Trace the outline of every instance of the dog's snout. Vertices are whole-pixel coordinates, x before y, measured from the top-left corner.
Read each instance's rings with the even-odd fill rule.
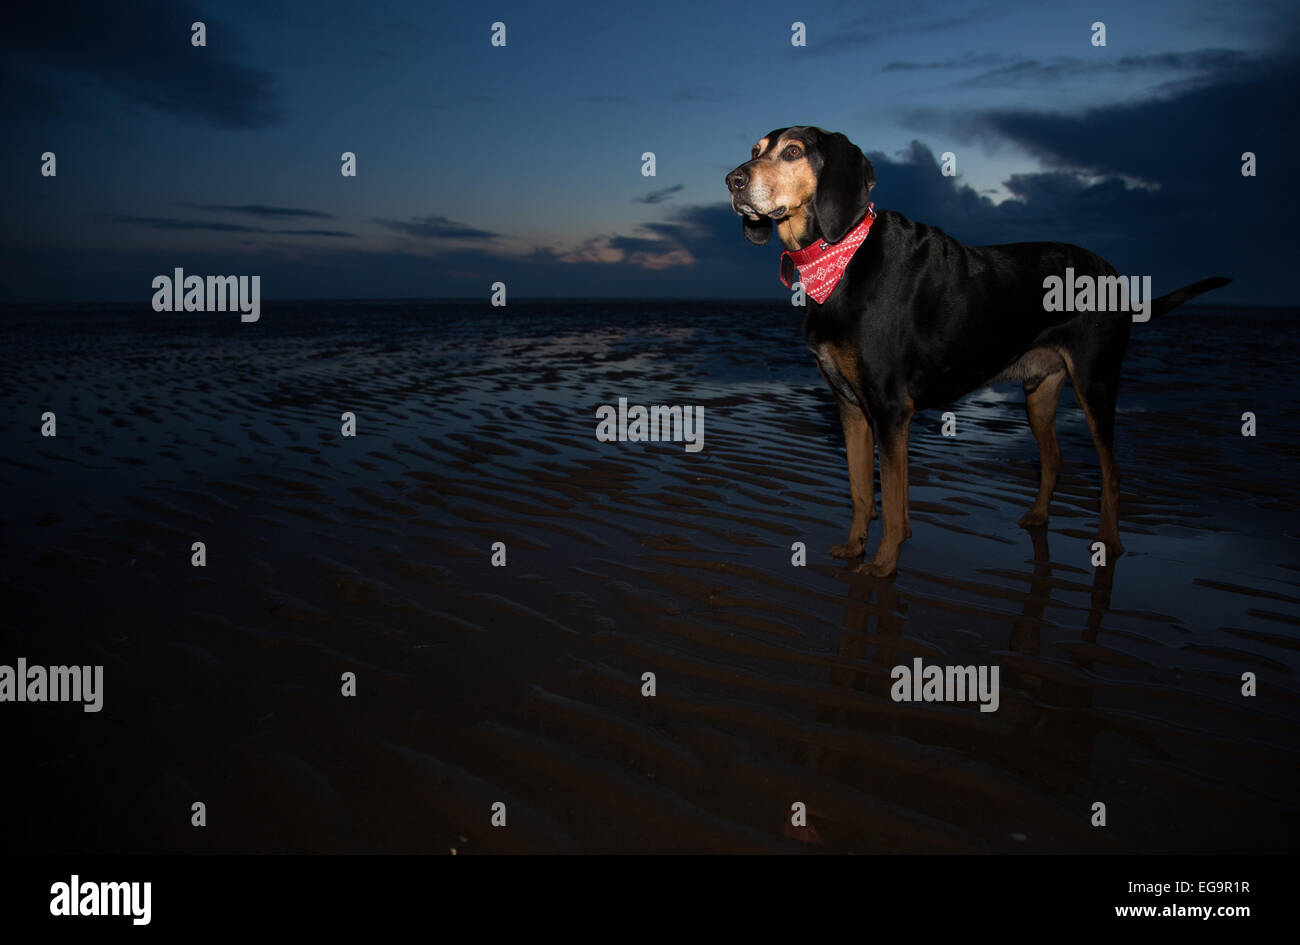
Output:
[[[749,183],[749,177],[743,168],[738,168],[726,176],[725,180],[727,185],[732,192],[737,192],[743,189]]]

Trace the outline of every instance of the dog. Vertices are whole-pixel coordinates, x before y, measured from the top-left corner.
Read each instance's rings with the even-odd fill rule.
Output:
[[[908,434],[913,411],[948,404],[975,389],[1009,380],[1023,383],[1028,419],[1042,457],[1038,496],[1019,524],[1026,527],[1045,526],[1062,458],[1054,427],[1058,397],[1067,374],[1088,422],[1101,467],[1100,538],[1113,556],[1123,553],[1118,526],[1119,478],[1114,455],[1116,395],[1132,323],[1131,311],[1047,311],[1044,292],[1049,277],[1117,278],[1116,270],[1100,256],[1070,244],[1050,242],[965,246],[938,229],[887,210],[877,214],[869,198],[876,181],[872,163],[843,135],[804,125],[774,130],[754,144],[750,158],[724,178],[748,241],[766,244],[774,224],[783,246],[782,277],[788,286],[796,267],[807,292],[804,337],[836,399],[846,445],[853,513],[847,541],[831,549],[832,556],[849,559],[863,556],[869,522],[876,517],[873,452],[879,450],[883,533],[873,557],[855,570],[881,578],[896,574],[901,543],[912,534],[908,509]],[[1232,281],[1215,276],[1148,302],[1154,318],[1202,293]]]

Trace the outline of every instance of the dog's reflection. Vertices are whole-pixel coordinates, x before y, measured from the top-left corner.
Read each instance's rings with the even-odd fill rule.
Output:
[[[929,664],[946,662],[941,649],[925,643],[923,633],[905,635],[910,609],[930,611],[933,603],[951,612],[949,601],[932,601],[901,589],[894,581],[855,574],[848,578],[843,632],[838,643],[839,666],[828,673],[831,687],[866,693],[868,700],[830,699],[815,710],[817,722],[859,731],[905,737],[923,745],[955,748],[969,757],[1018,774],[1053,790],[1062,790],[1084,778],[1091,763],[1096,731],[1087,714],[1094,701],[1094,686],[1086,676],[1040,659],[1042,627],[1062,625],[1044,619],[1049,604],[1070,607],[1084,587],[1064,576],[1068,566],[1052,563],[1046,526],[1027,527],[1033,554],[1019,613],[1011,617],[1006,649],[1016,657],[1000,659],[995,649],[981,660],[1001,667],[998,713],[983,715],[984,725],[961,724],[945,704],[942,711],[927,711],[927,704],[901,704],[893,701],[891,670],[920,656]],[[1079,642],[1095,645],[1110,605],[1118,560],[1111,559],[1105,567],[1095,567]],[[852,780],[862,760],[826,748],[814,739],[807,749],[806,763],[833,776]],[[990,639],[996,627],[987,611],[969,618],[969,628]],[[967,710],[979,714],[973,702]]]

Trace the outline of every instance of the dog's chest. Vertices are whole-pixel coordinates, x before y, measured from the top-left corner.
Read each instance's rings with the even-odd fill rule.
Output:
[[[846,345],[838,345],[824,341],[815,343],[810,340],[808,346],[831,387],[841,396],[851,403],[860,405],[858,360],[855,352]]]
[[[850,403],[861,405],[860,397],[859,358],[851,339],[850,327],[845,318],[832,306],[810,305],[805,315],[804,324],[805,343],[833,390]]]

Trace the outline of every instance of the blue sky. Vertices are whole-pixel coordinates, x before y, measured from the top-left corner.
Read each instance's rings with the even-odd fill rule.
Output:
[[[775,248],[745,244],[721,180],[764,132],[792,123],[845,131],[877,165],[876,201],[973,243],[1055,238],[1086,245],[1129,274],[1152,274],[1157,292],[1218,273],[1238,280],[1216,300],[1294,305],[1295,209],[1296,4],[1253,2],[808,3],[500,4],[227,2],[191,4],[138,0],[129,4],[62,2],[56,8],[9,13],[0,36],[0,164],[7,182],[0,246],[0,302],[148,299],[151,276],[181,266],[194,273],[261,274],[264,298],[487,296],[492,281],[506,281],[512,296],[780,297]],[[944,150],[957,154],[958,178],[942,178],[935,162]],[[1260,176],[1241,178],[1240,153],[1256,151]],[[57,153],[58,177],[40,177],[40,153]],[[191,47],[189,24],[207,23],[208,47]],[[358,177],[340,176],[339,154],[356,152]],[[507,47],[490,45],[491,23],[506,22]],[[642,152],[656,152],[657,177],[640,175]],[[807,47],[789,43],[795,19],[806,23]],[[1106,23],[1107,46],[1092,47],[1090,24]]]

